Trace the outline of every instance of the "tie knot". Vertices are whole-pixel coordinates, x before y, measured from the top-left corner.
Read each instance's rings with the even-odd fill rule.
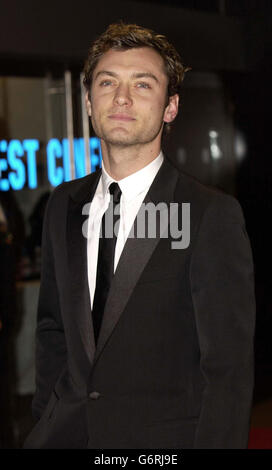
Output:
[[[120,201],[121,193],[122,193],[120,188],[118,184],[119,183],[114,182],[110,184],[109,189],[110,194],[113,195],[113,200],[114,204],[118,204]]]

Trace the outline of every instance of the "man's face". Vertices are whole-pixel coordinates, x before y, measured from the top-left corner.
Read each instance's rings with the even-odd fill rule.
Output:
[[[93,79],[89,99],[87,94],[87,107],[88,113],[91,117],[94,130],[97,136],[109,144],[117,146],[130,146],[149,143],[156,140],[160,142],[163,122],[171,122],[176,116],[178,109],[178,95],[174,95],[168,101],[167,94],[168,79],[164,70],[163,60],[159,54],[151,48],[144,47],[122,51],[110,50],[103,55],[93,72]]]

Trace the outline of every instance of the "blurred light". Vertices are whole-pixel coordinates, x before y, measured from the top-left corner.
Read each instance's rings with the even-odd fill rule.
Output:
[[[218,132],[214,130],[210,130],[209,132],[210,144],[210,151],[211,155],[214,160],[220,159],[222,156],[222,152],[219,146],[217,141],[219,134]]]
[[[218,132],[214,130],[211,130],[209,133],[210,138],[214,139],[218,137]]]
[[[239,161],[237,162],[241,162],[245,158],[247,151],[247,147],[246,142],[243,135],[238,130],[234,138],[234,150],[236,158]]]
[[[183,148],[178,148],[177,153],[177,159],[179,163],[184,164],[186,163],[187,158],[187,154],[185,149]]]

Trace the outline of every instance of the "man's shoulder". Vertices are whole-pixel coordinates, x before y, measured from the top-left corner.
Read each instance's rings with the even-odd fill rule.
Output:
[[[203,201],[204,204],[209,203],[215,200],[222,201],[232,201],[237,199],[232,195],[231,195],[221,188],[204,183],[200,181],[195,177],[186,173],[180,169],[175,166],[178,173],[178,180],[177,184],[176,193],[178,196],[182,191],[183,195],[188,195],[188,198],[194,198],[200,201]]]
[[[216,212],[228,214],[239,213],[239,217],[242,215],[242,210],[239,202],[236,197],[228,193],[221,188],[202,183],[196,178],[186,173],[173,164],[178,173],[177,184],[175,190],[175,201],[180,202],[190,202],[192,210],[200,215],[207,211]]]

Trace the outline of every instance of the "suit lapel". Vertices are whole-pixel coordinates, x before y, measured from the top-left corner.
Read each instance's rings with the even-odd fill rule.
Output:
[[[154,238],[135,238],[129,237],[125,245],[118,264],[109,293],[106,304],[96,351],[95,352],[94,363],[96,362],[114,329],[134,289],[144,269],[156,247],[160,239],[158,232]],[[177,170],[165,159],[162,165],[152,184],[150,189],[143,203],[153,202],[156,205],[162,202],[167,204],[172,200],[178,176]]]
[[[100,171],[86,177],[84,182],[70,195],[68,203],[67,222],[67,245],[70,293],[69,291],[69,296],[71,300],[70,310],[76,315],[76,324],[79,330],[82,341],[89,360],[92,362],[95,350],[95,346],[92,322],[91,313],[90,295],[89,291],[88,278],[87,253],[87,239],[82,232],[82,225],[87,222],[88,216],[88,212],[83,215],[82,212],[84,205],[90,203],[95,192],[101,173]]]

